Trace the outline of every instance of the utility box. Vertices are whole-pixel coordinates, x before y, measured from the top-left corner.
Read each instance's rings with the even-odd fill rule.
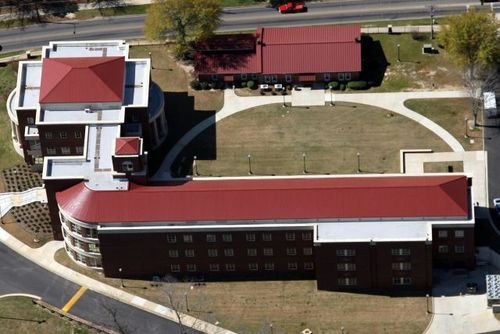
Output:
[[[496,97],[494,92],[484,92],[483,95],[483,103],[485,114],[486,114],[488,118],[494,118],[498,117],[498,113],[496,101]]]
[[[423,54],[434,54],[434,49],[432,45],[433,44],[423,44],[422,51]]]

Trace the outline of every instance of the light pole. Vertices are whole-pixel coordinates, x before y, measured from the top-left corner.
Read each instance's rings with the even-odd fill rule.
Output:
[[[400,59],[400,44],[397,44],[397,62],[398,62],[402,61]]]
[[[286,107],[285,96],[282,92],[283,102],[282,107],[285,108]]]
[[[118,268],[120,279],[121,288],[124,288],[123,279],[122,272],[122,268],[120,268],[122,267]]]
[[[345,329],[342,325],[340,329],[342,334],[345,334]]]
[[[272,322],[269,326],[270,328],[271,334],[274,334],[274,330]]]
[[[248,175],[252,175],[253,174],[252,170],[251,161],[251,155],[249,154],[247,155],[248,161]]]
[[[430,6],[430,10],[431,26],[431,40],[435,39],[434,38],[434,8],[433,6]]]
[[[190,312],[188,300],[188,292],[184,292],[185,301],[186,307],[187,312]]]
[[[194,176],[198,176],[199,175],[198,173],[197,160],[197,156],[193,156],[193,170]]]
[[[153,53],[149,52],[148,53],[150,59],[151,69],[154,69],[153,63],[152,54]]]
[[[469,138],[468,133],[468,118],[465,118],[465,133],[464,138],[467,138],[465,139]]]
[[[302,154],[303,162],[303,174],[307,174],[306,161],[306,153],[304,153]]]
[[[333,87],[330,87],[330,106],[334,106],[333,95]]]
[[[361,153],[357,152],[357,173],[360,173],[361,172],[360,165],[360,154]]]
[[[429,302],[430,298],[429,294],[426,294],[426,304],[427,312],[428,314],[432,313],[429,307]]]

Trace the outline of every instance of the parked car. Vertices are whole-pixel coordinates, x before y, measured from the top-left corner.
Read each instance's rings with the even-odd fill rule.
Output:
[[[290,13],[305,12],[307,11],[307,7],[306,7],[304,2],[288,2],[284,4],[283,4],[278,7],[278,11],[282,14]]]
[[[495,198],[494,200],[493,198],[493,203],[497,212],[497,213],[500,217],[500,198]]]

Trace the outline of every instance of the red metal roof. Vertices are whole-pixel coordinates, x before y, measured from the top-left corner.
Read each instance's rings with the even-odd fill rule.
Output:
[[[140,152],[140,138],[138,137],[121,137],[116,139],[115,144],[115,155],[138,155]]]
[[[329,25],[325,26],[270,28],[259,28],[253,36],[257,40],[255,52],[230,53],[216,50],[207,54],[206,48],[196,54],[194,63],[196,72],[200,74],[208,74],[212,73],[225,74],[251,73],[274,74],[289,74],[300,73],[304,74],[342,72],[361,72],[361,33],[359,25]],[[226,38],[236,39],[238,35],[230,35]],[[224,39],[226,35],[218,35],[217,39]],[[249,35],[244,35],[246,40]]]
[[[124,57],[78,57],[76,58],[47,58],[43,59],[39,103],[45,103],[110,102],[117,102],[122,100],[124,82],[125,62]]]
[[[270,179],[191,181],[183,183],[174,183],[167,186],[141,186],[131,183],[129,191],[95,191],[88,188],[82,182],[55,195],[61,209],[74,218],[86,222],[101,223],[116,222],[189,221],[262,220],[273,219],[367,218],[436,217],[468,217],[467,181],[465,176],[433,176],[411,177],[393,177]]]

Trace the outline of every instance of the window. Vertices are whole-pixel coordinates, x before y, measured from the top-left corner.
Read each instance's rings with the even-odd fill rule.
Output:
[[[248,248],[247,251],[247,256],[257,256],[257,249],[255,248]]]
[[[255,233],[246,233],[246,241],[249,242],[254,242],[255,240]]]
[[[391,254],[394,256],[408,256],[412,253],[411,252],[409,248],[395,248],[391,249]]]
[[[338,80],[340,81],[344,81],[344,73],[338,73]]]
[[[464,253],[464,245],[455,245],[454,249],[455,251],[455,253]]]
[[[256,80],[257,78],[257,74],[256,73],[252,73],[251,76],[252,80]]]
[[[216,74],[212,74],[211,77],[212,82],[213,81],[217,81],[218,79],[218,75]]]
[[[50,155],[55,155],[56,153],[56,148],[52,147],[48,147],[47,150],[47,154]]]
[[[292,75],[288,74],[285,75],[285,80],[287,83],[291,83],[292,81]]]
[[[264,248],[263,251],[264,256],[273,256],[273,249],[271,248]]]
[[[313,251],[311,247],[305,247],[307,248],[303,248],[303,255],[307,256],[312,255]]]
[[[247,74],[246,73],[242,73],[240,76],[241,80],[247,80]]]
[[[249,270],[252,271],[258,271],[258,264],[256,263],[249,263],[248,266]]]
[[[354,249],[337,249],[336,251],[336,255],[339,256],[355,256],[355,254],[356,254]]]
[[[32,117],[27,117],[27,118],[26,120],[28,125],[32,125],[36,122],[34,122],[34,118]]]
[[[178,250],[169,250],[169,257],[173,258],[177,258],[179,256],[178,254]]]
[[[232,234],[223,234],[222,237],[223,237],[223,241],[226,242],[232,242]]]
[[[80,234],[80,227],[78,225],[71,223],[71,231],[75,233]]]
[[[356,264],[354,263],[338,263],[337,266],[337,270],[340,271],[355,271],[356,269]]]
[[[345,73],[345,80],[347,81],[351,80],[351,73]]]
[[[439,245],[438,248],[438,253],[448,253],[448,246],[446,245]]]
[[[393,285],[411,285],[411,277],[393,277]]]
[[[411,270],[411,263],[409,262],[394,262],[396,263],[392,263],[392,270],[399,271],[406,271]]]
[[[297,253],[296,248],[287,248],[287,255],[290,256],[295,256]]]
[[[180,265],[176,264],[171,264],[170,266],[171,272],[180,272]]]
[[[89,243],[89,252],[98,253],[100,252],[99,249],[98,245],[93,243]]]
[[[325,73],[324,76],[324,81],[328,82],[329,81],[331,80],[331,76],[330,73]]]
[[[357,284],[357,278],[355,277],[346,277],[342,278],[338,278],[338,285],[341,286],[356,286]]]
[[[211,257],[217,257],[218,254],[218,250],[216,249],[208,249],[208,256]]]
[[[298,269],[298,265],[297,262],[289,262],[288,265],[288,270],[293,271]]]
[[[184,234],[183,237],[183,241],[186,243],[192,243],[193,241],[192,235],[190,234]]]
[[[455,230],[454,232],[455,238],[463,238],[464,236],[464,230]]]
[[[131,161],[125,161],[121,163],[122,167],[122,170],[126,172],[130,172],[134,170],[133,165]]]
[[[272,75],[271,78],[272,83],[277,83],[278,79],[277,75]]]
[[[74,138],[79,139],[83,138],[82,137],[82,132],[80,131],[75,131],[74,134]]]
[[[174,234],[167,234],[167,242],[170,243],[176,243],[176,235]]]
[[[438,233],[438,237],[441,238],[447,238],[448,236],[448,231],[444,230],[439,230]]]
[[[227,264],[225,265],[226,271],[235,271],[235,264]]]
[[[265,263],[264,266],[264,270],[269,271],[273,271],[274,269],[274,263]]]
[[[262,233],[262,240],[265,241],[272,241],[272,234],[270,233]]]
[[[82,146],[78,146],[74,149],[76,149],[76,154],[83,154],[83,148]]]
[[[207,242],[216,242],[216,235],[214,234],[207,234],[206,237]]]
[[[224,255],[228,257],[234,256],[234,251],[231,247],[231,249],[224,249]]]
[[[265,75],[264,78],[264,82],[266,83],[270,83],[271,81],[271,77],[269,75]]]
[[[289,241],[294,241],[295,239],[295,233],[293,232],[287,232],[286,235],[286,240]]]
[[[304,265],[304,269],[307,270],[313,270],[314,268],[314,263],[312,262],[305,262]]]
[[[312,232],[303,232],[302,235],[302,240],[312,240]]]
[[[196,270],[196,264],[187,264],[186,267],[188,272],[195,272]]]
[[[186,249],[184,252],[185,256],[188,257],[194,257],[195,255],[194,249]]]
[[[65,131],[61,131],[59,134],[60,139],[67,139],[67,132]]]
[[[219,271],[219,264],[209,264],[209,271],[215,272],[213,271]]]
[[[62,148],[61,146],[61,153],[64,154],[70,154],[71,152],[70,147],[63,146]]]
[[[52,139],[53,137],[53,136],[52,132],[45,132],[45,139]]]

